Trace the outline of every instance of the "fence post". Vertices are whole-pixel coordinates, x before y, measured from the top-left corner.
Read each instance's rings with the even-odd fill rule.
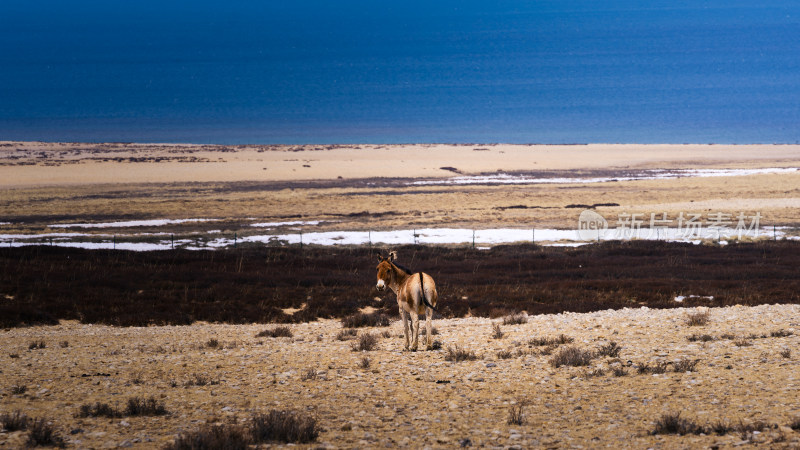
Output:
[[[113,238],[113,248],[115,251],[116,247],[116,235],[114,235]]]
[[[171,247],[174,251],[174,234],[171,234]]]
[[[536,244],[535,243],[535,228],[533,228],[532,231],[532,243]]]
[[[475,231],[473,228],[472,233],[472,249],[476,248],[475,247]]]
[[[368,238],[369,246],[372,247],[371,234],[371,230],[368,230]]]
[[[775,241],[777,240],[776,233],[776,228],[774,224],[773,227],[773,236]]]
[[[238,247],[237,246],[237,234],[235,231],[234,236],[234,248]]]
[[[303,238],[302,229],[299,233],[300,241],[300,248],[302,251],[303,245]]]

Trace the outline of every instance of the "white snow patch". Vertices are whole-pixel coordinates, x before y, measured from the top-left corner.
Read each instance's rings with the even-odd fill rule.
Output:
[[[676,302],[683,302],[685,299],[690,298],[700,298],[709,300],[713,300],[715,296],[710,296],[690,295],[686,296],[680,295],[674,298],[675,303]]]
[[[539,178],[526,175],[517,175],[501,173],[489,175],[463,176],[458,176],[445,179],[433,180],[422,180],[409,183],[410,185],[471,184],[533,184],[598,183],[616,181],[625,181],[663,179],[671,179],[687,177],[706,177],[743,176],[761,174],[790,173],[800,170],[796,168],[764,168],[760,169],[665,169],[643,170],[640,175],[634,175],[611,177],[592,177],[586,178],[572,177],[561,177]]]

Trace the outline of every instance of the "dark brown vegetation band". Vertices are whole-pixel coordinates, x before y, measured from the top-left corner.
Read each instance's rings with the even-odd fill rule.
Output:
[[[235,323],[300,322],[323,318],[340,318],[356,313],[360,307],[372,306],[391,316],[398,315],[394,295],[375,291],[376,248],[300,246],[248,248],[204,252],[189,251],[130,252],[38,246],[0,249],[0,327],[56,323],[60,319],[125,326],[157,324],[189,324],[195,321]],[[531,314],[592,311],[612,308],[747,305],[800,302],[800,242],[772,241],[722,246],[656,242],[609,242],[574,248],[541,247],[532,245],[497,246],[489,250],[428,246],[399,246],[399,261],[417,271],[425,271],[436,279],[441,314],[449,318],[471,315],[497,317],[524,310]],[[673,301],[676,295],[713,296],[713,300],[693,296],[680,303]],[[284,313],[284,308],[303,308],[293,314]]]

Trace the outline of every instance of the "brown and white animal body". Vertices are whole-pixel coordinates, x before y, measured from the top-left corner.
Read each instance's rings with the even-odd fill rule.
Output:
[[[396,252],[390,252],[388,259],[378,255],[379,263],[377,267],[377,283],[376,288],[381,291],[388,287],[396,294],[400,314],[402,318],[405,338],[405,350],[408,350],[411,343],[411,350],[416,351],[418,347],[419,327],[419,315],[425,313],[426,317],[426,349],[430,350],[432,346],[432,328],[431,319],[437,303],[438,295],[433,278],[429,275],[421,272],[415,273],[395,264]],[[413,334],[413,342],[409,343],[411,331]],[[409,325],[409,314],[412,319]]]

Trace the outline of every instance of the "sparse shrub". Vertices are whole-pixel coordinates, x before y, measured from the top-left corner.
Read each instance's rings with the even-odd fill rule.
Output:
[[[266,414],[260,414],[253,417],[250,429],[252,438],[255,443],[270,442],[274,441],[286,443],[307,443],[316,440],[320,431],[315,418],[308,416],[302,416],[298,413],[282,410],[283,411],[273,410]]]
[[[497,357],[500,359],[509,359],[513,357],[513,355],[512,351],[508,350],[501,350],[497,352]]]
[[[229,425],[210,425],[206,424],[196,431],[181,433],[174,442],[164,447],[165,450],[209,450],[214,449],[237,450],[245,450],[249,448],[251,441],[249,433],[239,426]]]
[[[574,338],[567,336],[561,333],[558,337],[552,338],[534,338],[529,341],[529,345],[536,346],[557,346],[574,342]]]
[[[800,417],[797,417],[793,419],[788,426],[792,429],[796,431],[800,430]]]
[[[522,425],[526,423],[524,411],[527,402],[519,401],[516,405],[512,405],[509,411],[509,416],[507,422],[510,425]]]
[[[689,336],[688,335],[687,340],[690,342],[698,342],[696,341],[705,342],[709,342],[714,340],[714,339],[711,335],[705,334],[699,335],[701,334],[693,334]]]
[[[736,336],[732,334],[728,333],[725,333],[720,336],[721,339],[729,340],[733,340],[736,339]]]
[[[367,357],[365,356],[360,360],[359,365],[359,367],[363,369],[367,369],[369,368],[371,364],[371,360]]]
[[[520,313],[510,315],[503,317],[503,325],[515,325],[524,324],[528,322],[528,318],[526,314]]]
[[[141,371],[137,371],[132,374],[131,381],[132,384],[138,385],[143,383],[143,374]]]
[[[215,338],[210,338],[206,343],[206,347],[211,348],[215,348],[219,346],[219,341]]]
[[[27,390],[27,386],[23,385],[12,385],[10,389],[11,393],[15,395],[20,395],[24,394]]]
[[[272,329],[266,329],[256,334],[256,337],[271,337],[275,338],[282,337],[289,337],[289,338],[293,337],[293,333],[292,333],[290,328],[286,326],[279,326]]]
[[[63,348],[68,348],[69,346],[69,342],[67,341],[64,341],[60,342],[60,347]]]
[[[391,325],[388,316],[378,312],[369,314],[363,313],[358,313],[342,318],[342,325],[346,328],[375,327],[383,327]]]
[[[651,432],[652,435],[663,434],[676,434],[680,435],[693,434],[699,434],[703,432],[702,427],[699,426],[693,421],[680,417],[680,413],[670,413],[662,415],[656,422],[654,428]]]
[[[437,340],[434,340],[431,346],[431,350],[438,350],[442,348],[442,344],[441,341]]]
[[[605,370],[599,367],[589,371],[588,371],[584,374],[586,378],[600,377],[605,375]]]
[[[219,384],[220,381],[207,378],[204,374],[195,373],[193,379],[188,380],[185,384],[187,386],[197,386],[214,385]]]
[[[13,354],[9,354],[9,357],[13,359],[19,358],[19,354],[15,353],[11,353]]]
[[[385,330],[379,335],[383,338],[389,338],[391,337],[391,333],[389,330]]]
[[[123,412],[105,403],[96,402],[95,404],[84,404],[79,407],[79,411],[74,416],[80,418],[95,417],[102,417],[115,418],[123,416]]]
[[[301,381],[316,380],[318,377],[318,373],[316,369],[314,368],[310,368],[302,375],[301,376]]]
[[[167,415],[168,413],[163,402],[159,402],[153,397],[145,399],[140,397],[132,397],[128,399],[126,408],[124,414],[128,416],[158,416]]]
[[[469,361],[476,360],[477,358],[476,354],[472,351],[462,348],[457,345],[454,347],[448,347],[446,357],[445,355],[445,360],[454,362]]]
[[[550,345],[543,347],[539,352],[540,355],[544,356],[548,356],[552,354],[558,347],[555,345]]]
[[[613,366],[611,370],[613,375],[616,377],[620,377],[628,375],[628,371],[622,366]]]
[[[584,366],[588,366],[595,356],[594,352],[588,350],[584,350],[574,346],[569,346],[562,349],[554,355],[550,362],[551,365],[556,368],[563,366],[570,366],[575,367]]]
[[[358,334],[358,330],[353,328],[347,328],[340,330],[336,337],[337,340],[343,341],[351,339],[357,336]]]
[[[738,347],[748,347],[753,345],[752,341],[748,339],[744,338],[741,338],[734,341],[734,345]]]
[[[706,310],[702,312],[698,312],[689,314],[687,318],[687,325],[692,326],[703,326],[708,324],[709,320],[709,314]]]
[[[45,419],[40,418],[32,421],[29,426],[28,438],[26,444],[31,447],[46,446],[65,447],[65,443],[63,439],[52,424]]]
[[[781,329],[780,330],[772,331],[770,334],[771,337],[775,338],[788,337],[793,335],[793,332]]]
[[[0,415],[0,425],[5,431],[10,432],[26,430],[31,420],[27,416],[18,410],[10,414],[6,413]]]
[[[791,358],[791,350],[787,348],[781,351],[780,354],[782,357],[787,359]]]
[[[696,366],[699,362],[699,360],[680,360],[673,363],[673,370],[678,373],[683,372],[689,372],[694,371]]]
[[[492,338],[497,339],[501,339],[503,338],[504,334],[499,323],[494,323],[493,326]]]
[[[375,334],[365,332],[359,335],[358,339],[351,345],[352,351],[370,351],[374,350],[377,346],[378,340]]]
[[[652,366],[646,363],[639,365],[637,372],[640,374],[661,374],[666,373],[669,363],[661,361],[662,362],[657,362]]]
[[[597,353],[597,356],[618,357],[620,350],[621,352],[621,348],[616,342],[612,341],[607,344],[603,346],[601,346]]]
[[[40,341],[33,341],[29,344],[28,348],[29,350],[42,349],[46,348],[46,343],[42,340],[38,340]]]

